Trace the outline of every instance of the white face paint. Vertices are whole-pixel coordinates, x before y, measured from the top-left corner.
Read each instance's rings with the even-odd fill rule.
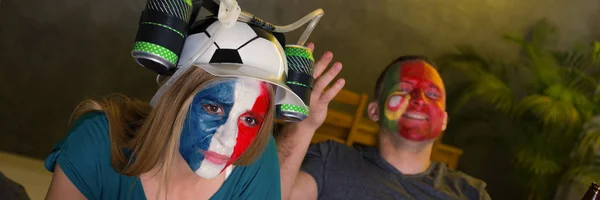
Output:
[[[195,173],[204,178],[213,178],[220,174],[227,166],[236,161],[252,142],[256,136],[263,120],[269,103],[269,96],[264,83],[260,81],[249,79],[235,79],[218,83],[199,92],[194,98],[181,138],[180,152]]]

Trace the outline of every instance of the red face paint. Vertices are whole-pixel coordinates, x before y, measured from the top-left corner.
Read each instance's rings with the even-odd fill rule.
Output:
[[[439,75],[435,69],[424,61],[418,60],[400,62],[399,70],[391,70],[397,73],[397,78],[390,76],[386,84],[396,85],[388,93],[383,117],[385,117],[384,122],[388,123],[386,128],[396,128],[400,135],[408,140],[419,141],[434,139],[440,135],[445,117],[445,93],[442,81]],[[397,112],[400,106],[402,101],[408,101],[408,105],[404,113]],[[395,122],[396,127],[388,122]],[[404,98],[398,98],[398,95]],[[396,102],[399,99],[400,103]]]
[[[234,162],[245,152],[255,139],[260,128],[266,115],[267,110],[270,103],[270,96],[266,87],[270,87],[266,83],[262,82],[261,84],[260,94],[257,98],[251,110],[247,111],[239,116],[237,121],[238,133],[236,140],[236,144],[234,148],[234,151],[226,165],[226,166],[223,170],[228,166]]]

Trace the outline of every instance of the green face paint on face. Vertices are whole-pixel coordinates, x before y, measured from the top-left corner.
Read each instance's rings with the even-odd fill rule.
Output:
[[[383,87],[381,95],[378,102],[379,106],[380,121],[380,127],[389,130],[393,130],[395,133],[398,129],[397,119],[386,115],[386,106],[390,100],[395,102],[390,102],[395,104],[398,99],[392,95],[398,87],[399,83],[399,73],[400,65],[398,65],[389,69],[389,70],[385,75],[383,81]],[[400,97],[400,104],[404,98]]]
[[[435,69],[427,63],[421,60],[410,60],[399,63],[388,71],[384,77],[381,96],[379,99],[380,123],[381,128],[385,129],[392,133],[397,133],[405,139],[417,141],[429,140],[438,137],[442,130],[445,119],[445,90],[441,78]]]

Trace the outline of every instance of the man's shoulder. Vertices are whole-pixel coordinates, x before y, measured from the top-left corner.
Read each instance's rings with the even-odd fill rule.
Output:
[[[309,148],[305,157],[305,161],[308,160],[320,160],[319,162],[323,163],[327,163],[328,166],[334,166],[343,165],[344,168],[351,169],[366,167],[363,164],[372,162],[370,157],[374,154],[376,154],[376,149],[373,147],[360,147],[356,146],[352,147],[342,143],[337,142],[332,140],[327,140],[329,141],[320,142],[312,144]]]
[[[487,186],[486,182],[480,179],[458,170],[447,169],[447,173],[444,173],[443,178],[446,183],[453,182],[454,186],[449,187],[460,187],[452,190],[459,190],[463,192],[463,194],[469,196],[470,198],[485,199],[489,199],[489,196],[486,190],[486,186]]]
[[[340,148],[349,147],[345,145],[334,140],[327,140],[325,141],[319,142],[311,144],[311,146],[316,146],[330,148]]]
[[[459,180],[466,183],[470,186],[476,188],[485,188],[486,184],[486,182],[482,180],[468,174],[462,171],[449,169],[447,173],[446,172],[446,176],[451,178],[454,179]]]
[[[316,143],[310,145],[309,149],[315,151],[325,152],[330,155],[334,154],[339,155],[337,154],[348,155],[360,155],[361,150],[356,148],[351,147],[333,140],[329,140],[325,141]]]

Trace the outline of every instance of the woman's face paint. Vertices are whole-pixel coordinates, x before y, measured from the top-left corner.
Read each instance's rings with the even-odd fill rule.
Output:
[[[383,105],[380,125],[389,131],[393,132],[397,132],[404,138],[415,141],[421,141],[433,139],[439,136],[441,132],[445,118],[445,92],[441,78],[434,68],[425,62],[420,60],[400,62],[397,67],[389,71],[384,79],[384,86],[382,96],[379,105]]]
[[[212,178],[217,176],[227,167],[237,160],[248,148],[255,138],[262,124],[270,102],[266,83],[260,81],[247,79],[228,79],[214,84],[200,91],[195,95],[188,112],[181,135],[179,151],[190,167],[195,173],[204,178]]]

